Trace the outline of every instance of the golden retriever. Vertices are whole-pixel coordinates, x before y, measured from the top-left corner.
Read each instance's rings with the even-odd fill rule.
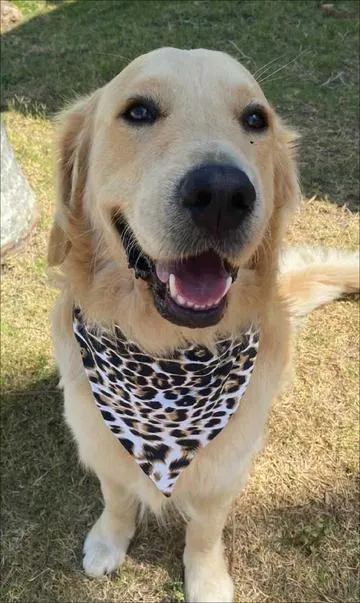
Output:
[[[168,504],[177,508],[186,520],[186,542],[184,554],[186,598],[191,602],[233,601],[233,588],[223,553],[222,532],[230,504],[245,482],[255,455],[260,451],[271,401],[282,387],[291,363],[292,342],[295,323],[315,307],[359,288],[357,263],[352,255],[321,252],[280,251],[284,231],[300,197],[295,156],[296,134],[280,119],[249,72],[235,60],[222,52],[163,48],[137,58],[109,83],[64,111],[59,119],[58,203],[49,246],[49,265],[61,265],[61,293],[53,315],[53,337],[65,398],[65,416],[77,443],[81,461],[99,477],[105,505],[103,512],[85,540],[83,565],[87,575],[96,577],[120,567],[135,529],[139,509],[146,507],[159,514]],[[238,337],[254,324],[260,337],[255,367],[236,411],[205,445],[192,450],[191,462],[178,474],[170,495],[166,497],[105,423],[94,399],[91,375],[85,371],[83,354],[73,328],[74,308],[80,308],[84,324],[111,337],[117,328],[142,358],[170,360],[187,347],[212,354],[221,340]],[[140,432],[151,439],[144,419]],[[110,415],[117,404],[108,400]]]

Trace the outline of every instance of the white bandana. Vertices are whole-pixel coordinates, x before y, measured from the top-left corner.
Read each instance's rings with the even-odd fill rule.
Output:
[[[259,332],[252,328],[237,337],[219,341],[214,352],[203,346],[195,345],[178,349],[169,358],[153,357],[145,353],[134,343],[126,339],[117,326],[112,332],[88,327],[83,320],[80,309],[75,309],[73,316],[74,333],[80,348],[83,363],[96,403],[105,423],[120,442],[160,491],[169,497],[181,471],[187,467],[199,448],[204,447],[221,432],[237,409],[249,383],[258,350]]]

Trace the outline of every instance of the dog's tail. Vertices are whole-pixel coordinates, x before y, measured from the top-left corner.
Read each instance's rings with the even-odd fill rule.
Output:
[[[280,272],[279,281],[281,294],[290,308],[291,315],[295,322],[299,322],[316,308],[337,299],[345,296],[359,293],[359,275],[360,271],[359,260],[359,255],[356,253],[332,249],[314,248],[289,248],[282,251],[280,261]]]

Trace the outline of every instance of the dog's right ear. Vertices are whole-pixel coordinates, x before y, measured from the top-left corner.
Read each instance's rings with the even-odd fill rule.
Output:
[[[60,114],[57,120],[58,124],[58,130],[57,145],[58,149],[57,168],[57,205],[54,222],[51,230],[48,251],[48,262],[49,266],[59,265],[63,262],[71,248],[71,237],[69,231],[69,220],[73,217],[80,217],[82,208],[83,196],[87,177],[88,165],[88,157],[91,144],[94,111],[97,103],[98,93],[96,92],[89,97],[80,100]]]

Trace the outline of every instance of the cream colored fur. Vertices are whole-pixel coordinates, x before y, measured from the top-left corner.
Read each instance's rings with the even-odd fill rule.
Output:
[[[62,290],[52,317],[54,346],[64,388],[65,416],[78,445],[80,460],[99,477],[106,508],[84,541],[84,570],[94,578],[119,568],[135,530],[137,511],[143,505],[159,515],[167,504],[176,506],[187,520],[186,544],[184,553],[186,600],[194,602],[232,601],[233,588],[223,555],[222,532],[230,503],[245,484],[254,458],[261,449],[271,401],[281,388],[291,364],[294,322],[317,306],[358,288],[358,273],[352,256],[307,254],[289,251],[278,260],[284,229],[299,198],[293,143],[295,135],[275,114],[253,77],[233,59],[219,52],[160,49],[134,61],[110,83],[64,112],[59,119],[58,205],[49,247],[49,263],[61,266],[60,285]],[[261,341],[253,377],[239,408],[224,430],[205,448],[199,451],[190,465],[180,476],[170,500],[165,499],[106,427],[96,407],[72,330],[72,305],[79,303],[91,321],[104,325],[119,324],[124,333],[153,354],[171,350],[184,341],[212,344],[221,334],[234,332],[253,320],[261,320]],[[168,187],[190,167],[207,156],[229,157],[247,170],[256,186],[258,204],[243,251],[233,260],[239,268],[239,277],[230,290],[227,312],[216,327],[192,330],[169,323],[158,314],[147,286],[128,270],[124,250],[108,216],[112,208],[121,209],[146,254],[154,258],[170,258],[174,250],[169,231],[174,226],[169,215]],[[136,134],[119,117],[127,98],[139,93],[156,95],[166,108],[168,116],[159,127]],[[261,102],[269,113],[269,132],[252,143],[238,122],[239,112],[253,101]]]
[[[282,250],[280,257],[280,277],[279,282],[280,290],[285,298],[292,318],[295,322],[299,322],[316,308],[332,301],[345,295],[359,292],[359,279],[360,273],[359,254],[335,249],[317,248],[295,248]]]

